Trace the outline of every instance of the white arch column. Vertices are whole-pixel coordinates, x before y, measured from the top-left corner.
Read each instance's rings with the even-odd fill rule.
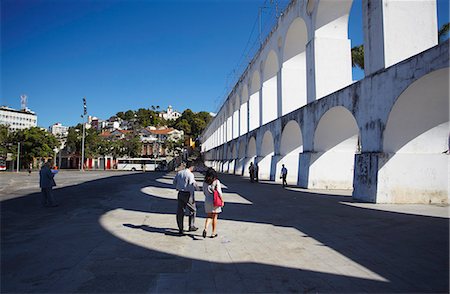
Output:
[[[337,1],[318,1],[317,7],[313,10],[314,31],[306,47],[306,53],[308,73],[307,80],[307,97],[308,103],[312,102],[352,83],[351,43],[348,37],[348,18],[352,2],[352,0],[341,0]]]

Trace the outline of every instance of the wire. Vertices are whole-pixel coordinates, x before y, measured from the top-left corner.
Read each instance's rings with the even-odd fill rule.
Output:
[[[286,0],[284,4],[280,4],[278,0],[264,0],[263,4],[257,9],[261,9],[261,13],[265,10],[260,7],[266,7],[268,11],[269,15],[262,19],[263,24],[261,30],[261,36],[255,34],[256,29],[259,19],[259,10],[254,22],[249,36],[243,51],[233,69],[228,73],[223,91],[217,98],[215,101],[216,112],[218,112],[233,88],[237,83],[242,75],[248,67],[252,60],[261,48],[260,39],[265,40],[277,22],[280,15],[279,10],[281,5],[281,11],[284,11],[291,1],[292,0]]]

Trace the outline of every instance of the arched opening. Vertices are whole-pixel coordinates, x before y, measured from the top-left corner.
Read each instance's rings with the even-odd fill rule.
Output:
[[[341,0],[337,1],[317,1],[317,9],[315,10],[314,35],[313,41],[314,59],[314,68],[315,98],[318,99],[336,91],[352,83],[351,43],[348,37],[348,21],[352,0]]]
[[[240,101],[240,97],[237,95],[236,95],[233,100],[233,134],[232,138],[234,139],[238,137],[239,137],[239,115]]]
[[[248,89],[246,85],[245,84],[242,88],[241,97],[240,114],[239,112],[240,118],[240,134],[241,136],[247,133],[248,129],[248,102],[249,98],[248,93]]]
[[[283,115],[293,111],[307,104],[306,71],[306,44],[308,40],[307,30],[305,22],[300,18],[296,18],[291,24],[286,35],[284,48],[282,72],[282,113]]]
[[[311,159],[309,174],[309,183],[308,187],[320,189],[352,189],[353,185],[354,161],[354,157],[358,147],[358,139],[359,131],[357,123],[350,111],[341,106],[337,106],[330,109],[322,116],[316,128],[314,136],[314,152]]]
[[[363,28],[363,22],[362,1],[353,1],[349,15],[348,36],[351,41],[351,48],[355,48],[355,53],[351,53],[352,57],[352,80],[356,81],[360,80],[364,78],[364,66],[363,68],[364,60],[364,52],[363,45],[364,41]]]
[[[226,116],[227,114],[226,123],[226,142],[228,142],[232,140],[233,134],[233,107],[232,103],[233,103],[232,99],[229,99],[226,103]]]
[[[236,165],[235,173],[238,174],[243,175],[245,162],[244,162],[246,157],[245,150],[245,145],[243,141],[241,141],[239,145],[238,155],[238,159]]]
[[[269,52],[264,65],[263,79],[262,94],[262,124],[265,124],[276,119],[277,117],[277,74],[279,66],[278,59],[276,54],[273,50]]]
[[[255,71],[252,78],[250,95],[249,102],[249,129],[250,131],[255,129],[259,127],[260,125],[260,110],[259,112],[260,105],[259,101],[260,89],[260,76],[258,71]]]
[[[249,176],[248,169],[250,162],[254,162],[254,161],[256,157],[256,142],[255,137],[251,137],[249,140],[247,148],[247,154],[246,161],[244,165],[244,169],[243,174]]]
[[[392,108],[383,135],[383,150],[386,160],[379,165],[377,195],[377,202],[406,203],[448,203],[448,171],[449,127],[449,90],[448,86],[449,76],[449,69],[445,68],[428,74],[412,84],[400,95]]]
[[[237,152],[236,143],[234,143],[233,145],[232,143],[231,153],[229,159],[228,158],[229,163],[228,168],[228,173],[234,174],[235,170],[236,159],[237,157]]]
[[[274,140],[272,135],[270,131],[266,131],[264,134],[260,151],[260,153],[258,156],[258,162],[257,162],[259,169],[259,179],[268,180],[270,179],[271,169],[272,157],[274,154]]]
[[[296,121],[289,121],[284,128],[281,136],[280,155],[280,159],[277,165],[277,172],[275,178],[278,182],[281,174],[281,170],[283,163],[287,170],[288,170],[287,179],[288,184],[297,184],[298,178],[299,157],[299,153],[303,151],[303,142],[302,137],[301,130],[299,126]]]

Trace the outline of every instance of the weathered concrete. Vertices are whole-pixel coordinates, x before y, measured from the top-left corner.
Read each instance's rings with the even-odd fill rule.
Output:
[[[448,41],[438,45],[436,25],[437,21],[436,1],[363,0],[365,79],[352,83],[350,41],[348,37],[348,19],[353,0],[293,0],[282,15],[202,136],[202,151],[209,165],[219,167],[221,171],[236,173],[236,169],[223,168],[218,162],[256,158],[262,163],[261,176],[276,180],[280,172],[278,161],[289,155],[291,161],[301,151],[297,161],[290,164],[290,181],[297,179],[297,186],[308,188],[320,188],[353,189],[353,198],[365,202],[390,203],[449,203],[448,176],[448,164],[449,92],[448,88],[449,72]],[[287,141],[281,142],[285,126],[294,121],[301,127],[301,139],[295,139],[302,151],[292,150],[285,155]],[[256,154],[230,155],[229,151],[248,144],[253,136],[256,140]],[[269,144],[266,139],[271,135],[273,143]]]
[[[328,192],[295,188],[282,189],[280,185],[269,182],[252,184],[239,176],[220,175],[226,187],[224,212],[219,216],[218,239],[203,239],[200,231],[181,237],[175,235],[176,194],[171,188],[172,174],[154,173],[62,172],[57,177],[58,188],[54,191],[61,205],[57,208],[47,209],[39,207],[37,175],[1,173],[1,293],[94,293],[225,292],[241,293],[294,292],[416,292],[449,293],[449,225],[447,208],[427,205],[389,205],[353,203],[347,191]],[[197,226],[202,227],[204,218],[202,193],[197,193],[198,216]]]

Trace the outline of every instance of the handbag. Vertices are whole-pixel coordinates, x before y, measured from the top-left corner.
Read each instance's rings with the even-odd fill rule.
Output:
[[[217,186],[216,186],[213,192],[213,206],[216,207],[220,207],[224,206],[223,200],[222,199],[217,189]]]

